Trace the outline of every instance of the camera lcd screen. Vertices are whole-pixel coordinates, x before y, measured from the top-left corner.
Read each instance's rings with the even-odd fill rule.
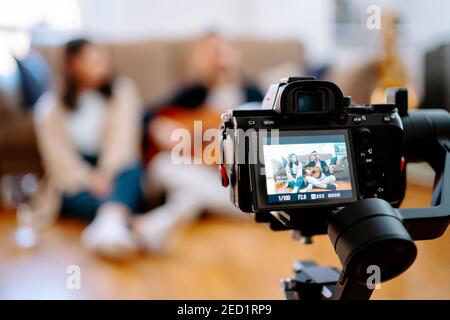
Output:
[[[308,132],[285,132],[275,139],[271,137],[264,139],[262,147],[265,167],[265,184],[268,204],[299,203],[329,203],[350,202],[356,200],[356,192],[348,134],[346,130],[329,130],[318,133]]]
[[[319,91],[317,92],[299,92],[297,95],[297,112],[300,113],[321,112],[324,108],[323,93]]]

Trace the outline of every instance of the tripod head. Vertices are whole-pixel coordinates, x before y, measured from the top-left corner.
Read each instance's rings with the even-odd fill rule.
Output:
[[[410,267],[415,259],[417,252],[414,240],[422,240],[435,239],[444,233],[450,221],[450,114],[443,110],[419,110],[407,112],[407,92],[403,89],[390,89],[388,93],[388,102],[396,105],[404,127],[404,166],[409,162],[427,161],[436,173],[431,206],[427,208],[397,209],[384,200],[378,198],[362,199],[339,210],[330,211],[327,215],[308,214],[303,211],[297,215],[295,211],[275,212],[264,215],[256,215],[257,222],[268,222],[273,230],[294,230],[307,237],[327,233],[342,264],[342,272],[332,268],[318,266],[312,262],[298,263],[294,267],[295,279],[283,282],[287,298],[308,299],[369,299],[373,289],[367,286],[367,271],[370,266],[377,266],[381,272],[381,281],[386,281],[398,276]],[[404,186],[406,186],[406,174],[404,174]]]

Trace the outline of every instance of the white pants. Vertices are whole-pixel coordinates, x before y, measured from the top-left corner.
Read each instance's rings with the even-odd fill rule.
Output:
[[[307,176],[306,175],[305,180],[308,184],[312,184],[315,187],[324,189],[327,188],[327,184],[333,183],[337,180],[336,179],[334,175],[325,176],[323,173],[320,178],[316,178],[312,176]]]
[[[166,201],[163,205],[152,210],[147,214],[149,226],[152,224],[151,228],[158,228],[161,233],[167,233],[179,223],[193,221],[205,210],[212,213],[238,216],[239,218],[245,215],[230,202],[229,195],[229,188],[224,188],[221,184],[218,172],[213,168],[202,165],[190,165],[186,164],[178,165],[171,162],[170,153],[160,153],[154,158],[149,166],[148,170],[150,190],[150,195],[154,194],[160,191],[165,191],[167,195]]]

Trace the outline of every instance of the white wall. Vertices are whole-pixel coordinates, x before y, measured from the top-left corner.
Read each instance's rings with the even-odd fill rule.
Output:
[[[0,0],[0,28],[6,24],[19,20],[20,26],[27,25],[27,19],[36,24],[38,15],[46,18],[45,24],[51,26],[35,33],[37,42],[57,42],[79,33],[96,37],[121,40],[131,40],[145,37],[171,39],[196,36],[207,30],[217,30],[234,37],[281,38],[299,40],[305,45],[308,60],[312,63],[333,62],[354,64],[371,56],[378,55],[381,48],[377,42],[366,43],[359,46],[337,43],[334,22],[335,1],[331,0],[32,0]],[[399,6],[403,15],[402,52],[405,60],[414,69],[415,77],[421,78],[421,58],[424,51],[444,40],[450,41],[450,0],[356,0],[361,6],[361,16],[366,15],[364,7],[370,4]]]
[[[316,0],[312,1],[296,0],[153,0],[80,0],[82,16],[81,24],[83,31],[95,33],[100,36],[124,39],[132,39],[140,37],[174,38],[191,37],[211,29],[217,30],[229,35],[241,37],[250,36],[266,38],[281,38],[298,39],[307,44],[308,54],[317,61],[325,59],[330,53],[333,46],[333,0]]]
[[[231,36],[243,37],[247,36],[267,38],[278,38],[297,39],[304,42],[308,60],[316,64],[337,59],[345,59],[346,55],[337,56],[334,23],[335,0],[330,0],[79,0],[82,31],[95,34],[101,37],[125,40],[143,37],[166,38],[175,38],[192,37],[210,29],[218,30]],[[446,0],[362,0],[369,4],[398,6],[402,14],[405,28],[402,40],[408,52],[412,47],[417,49],[419,54],[450,34],[450,20],[448,16],[450,9],[450,1]],[[414,63],[418,59],[407,52],[407,59]],[[368,46],[367,54],[376,54],[372,47]],[[356,50],[361,58],[361,50]],[[349,62],[354,60],[349,56]],[[360,14],[365,15],[364,9]]]

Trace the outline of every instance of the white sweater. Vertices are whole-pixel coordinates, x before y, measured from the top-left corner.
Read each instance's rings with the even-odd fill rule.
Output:
[[[137,162],[139,158],[140,115],[141,99],[133,83],[129,80],[121,78],[115,81],[113,88],[113,96],[107,101],[104,111],[94,111],[99,113],[91,124],[81,124],[79,119],[70,119],[69,113],[54,93],[46,93],[39,100],[36,106],[34,117],[38,143],[47,176],[59,191],[74,193],[84,190],[89,186],[93,168],[81,158],[80,152],[92,151],[99,154],[98,169],[113,176],[126,167]],[[105,121],[103,125],[97,122]],[[89,136],[95,133],[96,137]],[[86,115],[79,116],[84,119]]]

